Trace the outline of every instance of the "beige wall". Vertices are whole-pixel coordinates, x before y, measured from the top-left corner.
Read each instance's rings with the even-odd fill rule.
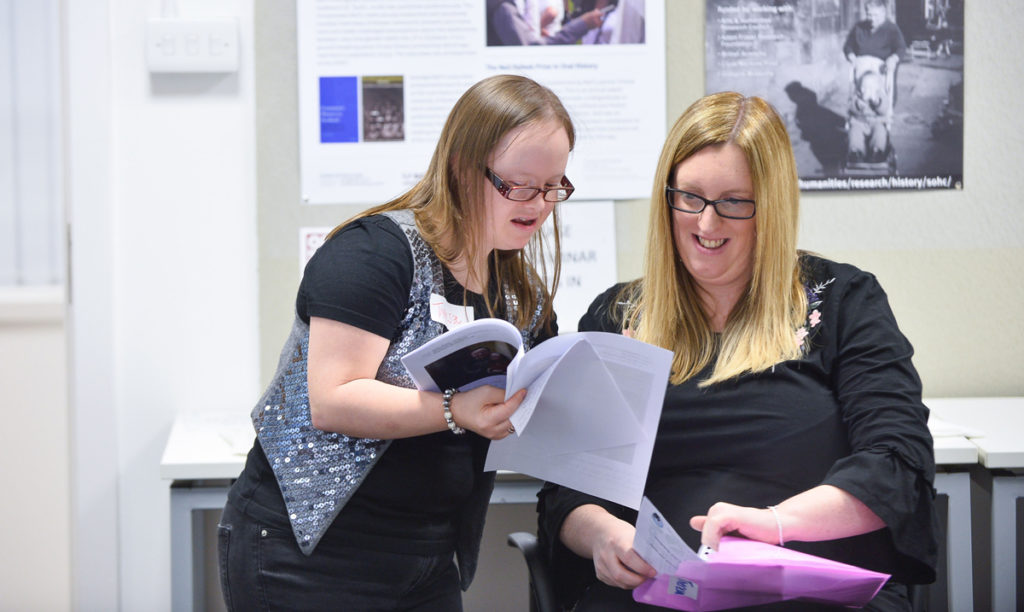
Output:
[[[0,461],[4,503],[0,504],[0,539],[3,543],[3,552],[0,556],[0,610],[55,611],[70,609],[70,510],[66,353],[63,295],[57,290],[0,289],[0,422]]]
[[[1024,18],[1013,2],[967,2],[966,17],[964,190],[958,191],[803,194],[800,246],[834,259],[850,262],[878,275],[902,328],[914,345],[926,396],[1024,395],[1024,345],[1016,340],[1024,335],[1024,322],[1014,314],[1024,305],[1024,283],[1018,271],[1024,262],[1024,207],[1014,204],[1024,185],[1018,165],[1024,154],[1024,102],[1019,90],[1024,72],[1000,44],[1024,24]],[[298,279],[295,240],[300,225],[332,225],[363,206],[302,206],[299,201],[297,150],[294,20],[293,10],[265,0],[257,3],[257,133],[258,144],[273,142],[274,146],[259,146],[260,285],[261,371],[264,381],[274,369],[279,346],[288,331]],[[669,124],[694,100],[704,94],[704,2],[700,0],[666,0],[667,118]],[[617,202],[618,271],[622,280],[640,275],[646,228],[646,204],[640,200]],[[661,135],[652,135],[651,147],[661,148]],[[778,108],[785,115],[795,109]]]

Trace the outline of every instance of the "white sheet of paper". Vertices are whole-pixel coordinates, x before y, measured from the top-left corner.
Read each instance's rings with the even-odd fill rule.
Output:
[[[641,344],[617,334],[588,333],[585,342],[602,355],[604,372],[579,372],[569,377],[562,377],[557,389],[545,387],[536,401],[528,426],[518,435],[491,442],[484,470],[508,469],[569,487],[636,509],[640,505],[668,379],[672,356],[670,351]],[[570,394],[587,394],[589,410],[580,419],[548,415],[548,393],[553,398]],[[629,412],[639,430],[628,429],[629,420],[621,415]],[[575,368],[571,349],[562,357],[569,360],[568,368]],[[609,381],[619,394],[610,393],[604,383]],[[531,351],[544,350],[546,341]],[[588,350],[573,346],[578,351]]]
[[[633,545],[633,549],[649,564],[662,574],[674,574],[682,561],[700,561],[701,557],[688,546],[650,500],[644,496],[639,509]]]
[[[528,386],[527,396],[531,405],[530,413],[521,427],[516,422],[524,408],[522,404],[512,418],[517,436],[530,435],[539,443],[564,453],[577,452],[639,443],[645,440],[645,435],[629,404],[622,395],[604,364],[599,359],[593,346],[585,338],[567,349],[554,366],[546,371]],[[578,409],[581,405],[593,408],[585,411]]]

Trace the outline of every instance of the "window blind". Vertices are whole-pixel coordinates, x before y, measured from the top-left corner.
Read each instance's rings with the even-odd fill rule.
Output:
[[[60,19],[57,0],[0,0],[0,286],[31,286],[61,284],[64,278],[61,119]]]

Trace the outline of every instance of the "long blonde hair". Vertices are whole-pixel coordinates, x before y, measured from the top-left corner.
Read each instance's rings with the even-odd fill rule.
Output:
[[[780,361],[800,356],[794,332],[806,316],[806,296],[801,283],[797,249],[799,190],[795,160],[787,131],[775,110],[764,99],[728,92],[709,95],[691,105],[671,128],[658,162],[651,199],[644,278],[626,288],[624,322],[638,339],[675,351],[671,380],[676,385],[694,377],[714,360],[713,370],[702,386],[725,381],[745,373],[763,371]],[[665,198],[665,188],[678,165],[706,146],[732,142],[743,151],[750,168],[756,205],[753,271],[749,286],[729,315],[720,338],[716,336],[704,310],[696,283],[680,260],[674,240],[672,215]]]
[[[420,233],[445,265],[450,265],[461,256],[471,257],[478,252],[484,216],[485,181],[484,172],[488,159],[504,135],[518,127],[555,119],[566,130],[571,151],[575,142],[575,131],[570,116],[555,93],[525,76],[497,75],[480,81],[469,88],[454,105],[443,127],[428,169],[420,181],[404,194],[384,204],[365,211],[341,224],[332,234],[352,220],[390,210],[413,209]],[[552,255],[546,257],[544,232],[536,231],[525,248],[517,251],[492,251],[488,264],[497,285],[497,291],[487,290],[488,278],[476,279],[484,283],[488,309],[492,315],[506,307],[503,287],[518,301],[516,323],[521,329],[529,325],[538,306],[543,304],[541,322],[547,327],[553,318],[552,301],[560,272],[560,233],[556,206],[553,211]],[[477,269],[473,261],[467,261],[470,270]],[[552,260],[550,273],[547,259]]]

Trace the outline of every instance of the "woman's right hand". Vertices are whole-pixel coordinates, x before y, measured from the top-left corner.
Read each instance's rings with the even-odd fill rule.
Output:
[[[485,385],[466,391],[455,394],[451,401],[452,418],[458,426],[465,428],[491,440],[500,440],[514,433],[510,418],[519,406],[526,394],[526,390],[522,389],[514,394],[505,402],[504,397],[504,390],[490,385]]]
[[[561,541],[578,556],[593,558],[596,576],[603,582],[616,588],[631,589],[637,587],[647,579],[656,576],[656,570],[640,557],[632,547],[636,527],[611,514],[603,507],[588,504],[573,509],[565,519],[560,532]]]
[[[592,553],[597,578],[608,585],[624,589],[633,589],[649,578],[656,576],[656,570],[640,557],[632,547],[636,527],[613,516],[607,525],[594,539]]]

